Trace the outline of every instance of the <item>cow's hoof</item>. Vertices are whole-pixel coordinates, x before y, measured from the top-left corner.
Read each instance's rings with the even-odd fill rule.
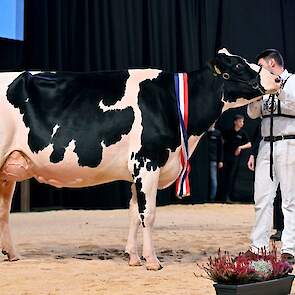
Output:
[[[18,254],[14,253],[11,254],[7,251],[3,249],[2,252],[3,255],[7,255],[8,261],[11,261],[12,262],[20,260],[21,258]]]
[[[142,266],[142,262],[139,260],[132,260],[130,259],[128,263],[128,265],[133,267],[134,266]]]
[[[163,268],[161,264],[157,263],[147,263],[146,265],[146,269],[149,270],[157,271],[162,269]]]
[[[16,255],[12,256],[8,255],[8,260],[12,262],[20,260],[22,258],[18,255]]]
[[[142,266],[142,263],[138,255],[130,255],[129,253],[125,252],[125,257],[129,258],[128,259],[128,265],[131,266]]]

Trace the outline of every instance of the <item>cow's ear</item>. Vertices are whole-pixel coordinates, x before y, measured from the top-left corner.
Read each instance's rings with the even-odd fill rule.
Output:
[[[221,70],[216,66],[218,65],[214,65],[214,71],[219,75],[221,75]]]
[[[209,64],[213,73],[214,76],[221,75],[221,71],[214,60],[213,60],[209,62]]]

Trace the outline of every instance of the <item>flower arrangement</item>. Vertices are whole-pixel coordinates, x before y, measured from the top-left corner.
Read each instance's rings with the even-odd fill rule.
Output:
[[[288,262],[278,259],[277,250],[274,246],[271,252],[267,252],[266,250],[261,250],[258,255],[248,251],[245,253],[240,253],[237,257],[230,256],[228,252],[222,253],[219,249],[217,257],[214,258],[210,257],[209,261],[206,265],[198,266],[206,272],[208,278],[219,284],[238,285],[251,283],[270,280],[284,277],[288,275],[293,269],[291,265]]]

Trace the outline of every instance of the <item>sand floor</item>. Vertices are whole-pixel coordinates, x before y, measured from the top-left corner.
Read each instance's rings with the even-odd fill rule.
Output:
[[[16,262],[6,262],[4,256],[0,257],[0,295],[59,295],[63,294],[140,295],[148,294],[191,295],[211,295],[215,294],[211,281],[195,277],[194,273],[200,273],[196,266],[196,260],[200,263],[207,261],[207,257],[216,253],[219,247],[234,254],[248,249],[249,241],[249,235],[254,219],[254,210],[253,205],[234,205],[209,204],[205,205],[174,205],[157,208],[157,216],[153,235],[157,253],[165,268],[156,272],[146,270],[144,266],[136,267],[129,267],[124,256],[124,250],[128,229],[128,210],[93,211],[79,210],[54,211],[37,213],[15,213],[11,214],[12,231],[16,246],[23,259]],[[141,245],[141,234],[139,240]]]

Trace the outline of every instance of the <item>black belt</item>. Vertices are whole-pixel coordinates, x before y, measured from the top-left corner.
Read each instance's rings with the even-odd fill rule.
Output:
[[[283,135],[279,136],[273,136],[273,140],[274,142],[276,141],[290,139],[295,139],[295,135]],[[267,137],[263,137],[264,141],[268,141],[269,143],[270,139],[270,136],[265,136]]]

